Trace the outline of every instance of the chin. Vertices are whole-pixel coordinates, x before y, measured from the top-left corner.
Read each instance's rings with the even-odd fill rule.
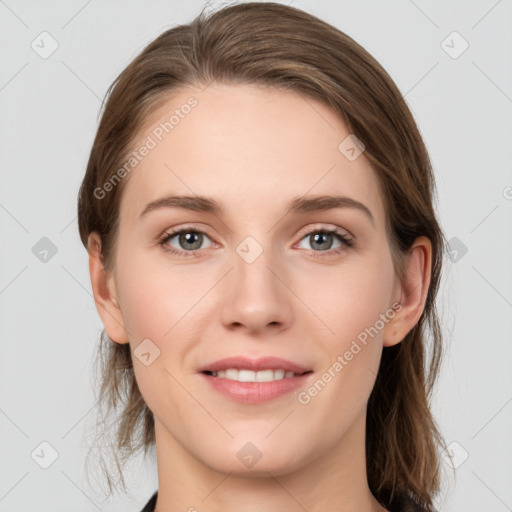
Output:
[[[303,466],[307,462],[303,459],[296,458],[299,452],[305,455],[302,451],[290,446],[288,450],[283,449],[282,443],[279,447],[273,446],[267,439],[265,443],[256,441],[254,443],[246,441],[226,444],[212,453],[211,449],[205,458],[205,451],[200,458],[204,464],[216,471],[238,477],[257,478],[268,478],[269,474],[276,476],[289,474]]]
[[[228,474],[233,477],[242,478],[267,478],[271,475],[276,477],[288,474],[296,470],[300,465],[296,467],[292,467],[289,460],[285,463],[275,463],[272,461],[263,461],[263,457],[251,467],[247,467],[242,463],[238,461],[232,463],[211,465],[210,467],[217,472]]]

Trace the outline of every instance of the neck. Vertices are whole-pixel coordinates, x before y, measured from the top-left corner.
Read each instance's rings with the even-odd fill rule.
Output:
[[[267,471],[256,473],[241,473],[238,467],[227,473],[218,471],[184,448],[155,417],[156,448],[159,486],[155,512],[193,511],[252,512],[278,512],[286,511],[330,512],[334,510],[342,512],[386,512],[385,508],[378,503],[368,487],[365,456],[365,431],[366,409],[361,414],[335,447],[330,447],[311,461],[298,460],[290,462],[297,467],[285,470]]]

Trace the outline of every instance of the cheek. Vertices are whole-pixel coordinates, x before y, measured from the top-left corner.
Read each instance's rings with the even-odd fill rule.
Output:
[[[200,299],[200,289],[193,294],[184,293],[184,278],[178,267],[151,264],[147,254],[124,251],[120,247],[117,271],[117,287],[122,306],[123,318],[129,334],[134,370],[137,383],[144,400],[152,411],[178,411],[185,403],[190,406],[180,387],[176,386],[176,392],[162,392],[172,388],[175,382],[172,376],[176,375],[177,367],[182,363],[184,355],[191,345],[189,340],[195,338],[183,332],[183,327],[190,324],[190,308]],[[149,365],[142,359],[136,360],[141,352],[149,352]],[[145,342],[144,350],[138,350],[138,345]]]
[[[170,337],[174,327],[182,319],[186,319],[188,314],[207,289],[205,281],[200,279],[197,273],[184,275],[183,269],[178,266],[167,265],[164,259],[157,264],[150,262],[150,258],[142,252],[129,254],[119,249],[119,263],[117,272],[118,288],[123,308],[123,318],[135,344],[145,338],[153,339],[156,344],[160,345],[166,337]]]
[[[322,367],[319,371],[317,380],[298,397],[300,402],[311,412],[312,421],[316,427],[324,429],[326,437],[330,438],[340,436],[340,426],[348,426],[365,405],[374,386],[382,351],[382,341],[383,329],[386,323],[381,320],[386,313],[393,282],[393,271],[390,263],[378,258],[370,258],[356,260],[339,272],[333,272],[328,276],[316,281],[308,305],[315,305],[314,312],[324,323],[305,321],[305,330],[309,330],[308,338],[315,339],[319,352],[322,351]]]
[[[304,297],[308,297],[307,304],[316,317],[314,323],[315,329],[322,325],[322,331],[328,332],[325,337],[335,349],[341,349],[367,329],[375,325],[381,315],[386,313],[391,295],[393,282],[393,270],[390,262],[382,259],[369,256],[368,258],[355,258],[344,266],[340,266],[339,271],[331,268],[329,272],[323,271],[312,280],[310,275],[304,279],[301,286]],[[311,282],[316,283],[312,288]],[[380,321],[378,327],[382,328]],[[318,319],[323,320],[320,324]]]

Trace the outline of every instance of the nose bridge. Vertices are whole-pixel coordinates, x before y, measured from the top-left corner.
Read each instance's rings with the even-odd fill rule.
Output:
[[[270,324],[283,324],[289,321],[291,312],[290,297],[290,292],[284,284],[285,278],[279,275],[281,266],[275,257],[275,252],[270,248],[266,247],[252,236],[248,236],[236,246],[232,261],[234,267],[228,280],[223,318],[224,322],[228,324],[242,324],[251,330],[256,330]],[[267,242],[272,237],[266,237]]]

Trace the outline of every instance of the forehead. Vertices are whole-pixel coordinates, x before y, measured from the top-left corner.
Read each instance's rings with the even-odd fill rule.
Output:
[[[121,203],[121,218],[129,222],[134,222],[147,203],[166,195],[197,195],[215,197],[226,212],[235,215],[261,216],[265,212],[281,212],[281,206],[287,204],[290,198],[307,195],[345,195],[368,205],[376,219],[383,219],[384,211],[377,179],[364,153],[355,159],[349,159],[344,151],[348,144],[353,144],[346,126],[336,113],[321,103],[293,92],[253,85],[224,85],[213,83],[203,90],[198,87],[187,87],[172,94],[144,123],[133,145],[133,150],[139,153],[138,163],[130,172]],[[144,145],[151,149],[140,151]]]

